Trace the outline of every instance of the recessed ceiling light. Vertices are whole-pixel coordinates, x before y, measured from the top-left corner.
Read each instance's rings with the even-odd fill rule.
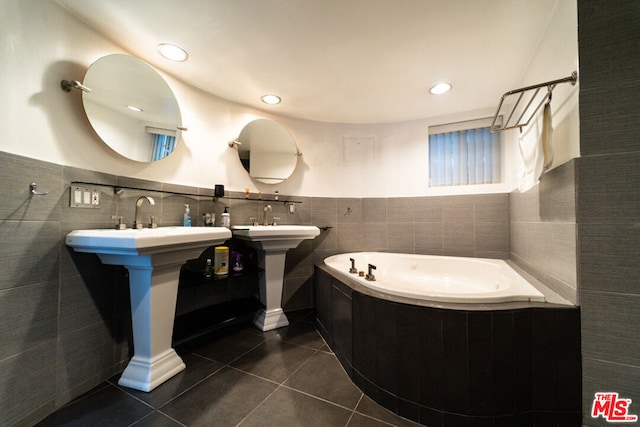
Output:
[[[132,105],[127,105],[127,108],[133,111],[140,112],[144,111],[143,110],[142,108]]]
[[[265,95],[261,97],[261,100],[265,103],[271,105],[275,105],[280,103],[281,102],[281,98],[279,96],[270,94],[269,95]]]
[[[187,52],[183,49],[175,45],[167,43],[160,43],[157,47],[159,53],[164,57],[169,60],[179,62],[183,62],[187,60],[189,56]]]
[[[447,92],[452,88],[451,84],[445,83],[439,83],[429,89],[429,92],[434,95],[438,95],[443,94]]]

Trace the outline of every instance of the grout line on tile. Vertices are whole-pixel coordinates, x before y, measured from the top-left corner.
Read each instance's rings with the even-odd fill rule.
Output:
[[[167,417],[181,426],[186,427],[188,427],[186,425],[170,417],[166,414],[158,410],[155,410],[145,415],[139,419],[128,425],[130,426],[127,427],[133,427],[137,425],[144,420],[150,417],[155,413],[158,412]]]
[[[166,417],[177,423],[182,426],[187,427],[189,427],[188,426],[182,423],[169,415],[165,413],[160,410],[156,410],[156,412],[160,413]]]
[[[249,417],[265,402],[278,390],[282,387],[282,385],[278,385],[275,389],[258,404],[241,420],[236,424],[236,427],[239,426]]]
[[[319,350],[318,349],[314,349],[314,353],[307,357],[302,364],[291,373],[281,384],[284,384],[294,375],[317,354]],[[306,348],[308,347],[303,347]]]
[[[194,355],[213,362],[220,363],[224,365],[223,367],[228,366],[229,366],[234,362],[243,357],[250,352],[254,350],[268,341],[272,339],[273,338],[269,338],[262,342],[249,349],[243,353],[242,353],[235,358],[231,360],[227,363],[222,362],[190,350],[184,350]]]
[[[361,416],[374,420],[386,425],[391,426],[397,427],[398,425],[376,418],[370,415],[364,414],[360,412],[356,411],[354,411],[354,415],[356,413]],[[408,420],[411,422],[415,424],[416,426],[415,422]],[[399,417],[399,415],[395,414],[393,415],[395,415]]]
[[[154,410],[158,410],[176,399],[200,384],[204,381],[220,372],[225,366],[220,367],[209,374],[205,376],[196,382],[192,385],[163,403],[157,408],[154,407],[150,404],[142,400],[136,396],[130,393],[128,388],[121,386],[116,383],[115,384],[111,383],[113,385],[117,388],[123,391],[132,397],[148,406],[152,407]],[[195,356],[203,357],[199,355]],[[220,363],[219,361],[215,363]]]
[[[323,398],[298,389],[292,387],[282,383],[281,387],[307,396],[315,399],[332,405],[346,410],[350,412],[355,412],[355,409],[352,409],[331,401],[327,400]],[[356,406],[357,408],[357,403]]]
[[[345,427],[349,426],[350,423],[354,415],[355,411],[352,410],[350,415],[346,423],[345,422]]]
[[[120,391],[124,393],[128,396],[134,399],[148,407],[154,410],[152,412],[156,410],[156,408],[152,406],[152,405],[136,396],[130,393],[127,388],[119,385],[117,383],[115,384],[107,380],[111,386]],[[87,396],[84,397],[87,397],[91,395],[91,394]]]
[[[224,367],[229,368],[235,370],[241,373],[246,374],[264,381],[266,381],[278,386],[282,385],[282,384],[276,381],[266,378],[260,376],[254,373],[246,371],[234,366],[228,365]]]

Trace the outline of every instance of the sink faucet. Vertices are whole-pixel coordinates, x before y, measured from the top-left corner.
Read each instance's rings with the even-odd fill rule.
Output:
[[[268,225],[268,212],[271,212],[272,210],[272,206],[268,204],[266,204],[263,209],[263,225],[266,226]]]
[[[133,228],[136,229],[141,229],[143,228],[143,224],[140,217],[141,213],[141,209],[140,209],[142,205],[145,200],[149,202],[150,205],[155,205],[155,203],[154,199],[148,196],[142,196],[137,199],[136,203],[135,214],[135,220],[133,224]]]

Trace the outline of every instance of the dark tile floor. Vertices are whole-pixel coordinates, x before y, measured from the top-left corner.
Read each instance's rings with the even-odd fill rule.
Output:
[[[226,426],[415,426],[416,424],[391,413],[368,398],[351,382],[334,355],[317,332],[312,322],[312,314],[307,312],[288,314],[291,323],[288,327],[264,333],[249,325],[227,329],[198,342],[187,343],[177,349],[188,368],[148,394],[117,385],[118,375],[46,418],[39,426]]]

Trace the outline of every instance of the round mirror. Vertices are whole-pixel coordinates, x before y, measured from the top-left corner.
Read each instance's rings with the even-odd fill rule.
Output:
[[[108,146],[121,155],[135,161],[144,162],[157,161],[171,154],[178,144],[181,132],[182,121],[178,103],[172,91],[160,74],[147,64],[136,58],[125,55],[115,54],[100,58],[90,66],[86,73],[83,83],[92,92],[82,92],[83,105],[90,124],[98,135]]]
[[[290,177],[294,171],[300,154],[293,138],[287,129],[275,122],[265,119],[259,119],[251,122],[244,127],[237,140],[240,144],[238,146],[238,153],[242,164],[252,178],[267,184],[277,184]]]

